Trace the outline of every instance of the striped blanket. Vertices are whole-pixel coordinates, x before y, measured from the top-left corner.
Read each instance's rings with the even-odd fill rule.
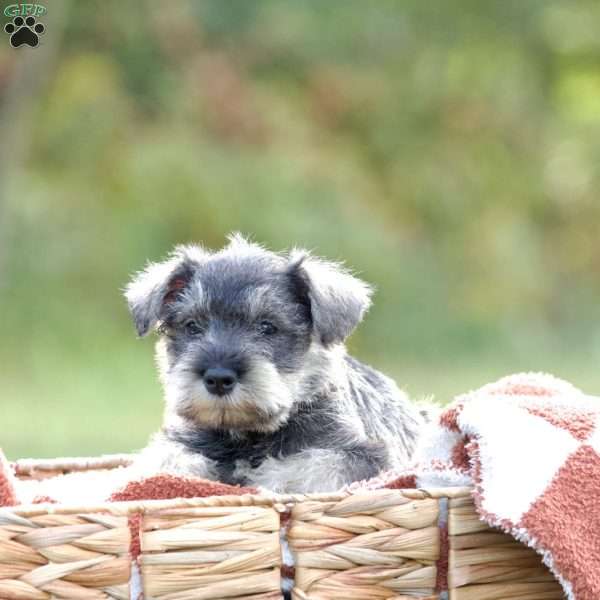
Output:
[[[499,527],[538,552],[559,581],[570,600],[600,600],[600,398],[587,396],[567,382],[542,374],[521,374],[508,377],[457,398],[430,427],[419,450],[416,483],[418,487],[445,485],[474,485],[474,498],[480,516],[491,525]]]

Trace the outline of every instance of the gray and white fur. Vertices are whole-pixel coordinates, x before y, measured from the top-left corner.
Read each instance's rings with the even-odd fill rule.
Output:
[[[313,257],[309,252],[295,249],[285,254],[273,253],[235,233],[223,249],[212,253],[198,246],[178,246],[165,262],[148,265],[127,287],[126,296],[139,336],[158,330],[157,360],[167,403],[163,427],[140,456],[138,466],[149,472],[161,471],[265,488],[277,492],[315,492],[336,490],[349,483],[406,465],[415,447],[424,417],[392,380],[348,355],[344,343],[369,308],[372,289],[339,265]]]

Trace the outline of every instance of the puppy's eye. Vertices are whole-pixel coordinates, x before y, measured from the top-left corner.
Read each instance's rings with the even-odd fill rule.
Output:
[[[203,332],[203,328],[201,324],[197,321],[193,320],[188,320],[184,325],[185,330],[187,334],[193,336],[201,334]]]
[[[278,329],[274,324],[266,320],[264,320],[259,323],[258,328],[261,334],[266,335],[272,335],[277,333]]]

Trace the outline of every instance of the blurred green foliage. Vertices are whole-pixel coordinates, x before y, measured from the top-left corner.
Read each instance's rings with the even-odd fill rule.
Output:
[[[359,357],[387,370],[414,395],[434,393],[440,401],[513,370],[548,369],[593,392],[600,390],[600,201],[596,192],[600,183],[600,5],[595,1],[417,1],[217,0],[125,3],[116,1],[70,3],[37,49],[0,47],[0,93],[5,100],[27,54],[46,52],[54,35],[61,43],[46,68],[44,83],[24,107],[27,126],[18,134],[24,147],[0,183],[1,250],[0,443],[11,457],[127,451],[140,446],[159,423],[162,407],[148,341],[136,341],[120,292],[131,273],[180,242],[197,241],[217,248],[230,230],[240,230],[278,250],[297,244],[347,263],[378,288],[374,309],[349,343]],[[8,157],[15,141],[3,136]]]

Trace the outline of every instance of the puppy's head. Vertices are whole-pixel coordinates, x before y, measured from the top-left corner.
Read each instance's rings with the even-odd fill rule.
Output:
[[[318,393],[320,385],[327,384],[328,359],[358,324],[370,302],[370,288],[337,265],[314,258],[304,251],[295,250],[286,255],[273,253],[234,234],[227,246],[219,252],[211,253],[197,246],[179,246],[165,262],[150,265],[135,277],[126,290],[126,296],[139,335],[143,336],[155,328],[160,336],[157,350],[168,410],[202,427],[234,430],[273,431],[287,419],[295,402],[309,402],[311,394]]]

